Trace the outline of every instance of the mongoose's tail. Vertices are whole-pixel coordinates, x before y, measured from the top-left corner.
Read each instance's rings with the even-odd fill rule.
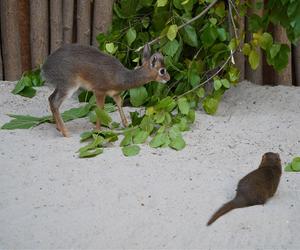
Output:
[[[207,223],[207,227],[208,226],[210,225],[220,217],[225,214],[232,210],[237,208],[246,207],[247,205],[244,199],[238,198],[236,196],[236,198],[229,202],[224,204],[220,209],[216,211]]]

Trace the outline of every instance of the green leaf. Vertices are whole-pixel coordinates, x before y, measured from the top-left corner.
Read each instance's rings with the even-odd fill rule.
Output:
[[[213,86],[214,84],[214,89],[217,90],[221,88],[222,87],[222,83],[220,79],[215,79],[217,80],[214,80]]]
[[[147,139],[149,135],[146,131],[140,130],[139,130],[135,136],[133,138],[133,143],[136,144],[140,144],[144,143]]]
[[[290,167],[294,170],[293,171],[299,172],[300,170],[300,157],[295,157],[292,162],[291,164],[292,166]]]
[[[216,4],[215,10],[215,14],[222,18],[225,16],[225,6],[224,2],[218,2],[220,3]]]
[[[176,24],[172,25],[171,25],[168,30],[167,34],[167,38],[171,41],[172,41],[176,38],[178,30],[178,28]]]
[[[92,137],[93,133],[92,131],[87,131],[80,134],[80,136],[81,140],[80,138],[80,142],[82,142]]]
[[[176,150],[182,150],[186,145],[186,144],[181,135],[180,135],[172,139],[171,140],[171,141],[169,145],[169,147],[170,147]]]
[[[258,42],[261,48],[265,50],[271,48],[271,47],[273,43],[273,39],[272,35],[266,32],[264,33],[259,37]]]
[[[157,7],[162,7],[166,5],[167,5],[168,1],[169,0],[157,0]]]
[[[200,98],[203,98],[205,96],[205,92],[204,88],[200,87],[202,88],[198,88],[196,91],[196,95]]]
[[[31,128],[38,125],[44,121],[48,117],[42,117],[42,118],[30,116],[12,115],[9,116],[16,118],[14,119],[13,119],[9,122],[5,124],[0,128],[3,129],[11,130],[15,129],[26,129]]]
[[[117,47],[114,46],[114,43],[110,42],[112,43],[106,43],[105,47],[107,52],[111,54],[114,54],[116,52],[117,48]]]
[[[249,61],[250,65],[253,70],[257,69],[257,68],[259,65],[259,60],[260,62],[259,55],[256,51],[257,50],[251,50],[250,54],[249,55]]]
[[[198,40],[196,31],[194,27],[190,25],[187,25],[182,29],[181,30],[184,42],[193,47],[198,47]]]
[[[150,23],[150,18],[148,17],[144,17],[142,20],[142,24],[144,28],[148,28],[148,27]]]
[[[128,133],[130,134],[125,134],[125,135],[122,141],[121,140],[120,146],[126,146],[132,144],[132,134]]]
[[[95,110],[97,118],[101,121],[101,124],[105,126],[109,126],[109,125],[112,121],[112,120],[108,113],[103,109],[101,109],[97,107]]]
[[[270,52],[271,58],[274,58],[279,52],[281,48],[281,45],[279,44],[273,44],[270,49]]]
[[[164,109],[169,112],[173,110],[175,108],[176,104],[175,100],[172,97],[168,96],[158,102],[154,107],[155,110],[159,110]]]
[[[129,29],[128,30],[126,34],[126,37],[128,45],[131,46],[131,44],[135,41],[136,37],[136,30],[132,27]]]
[[[22,90],[23,91],[18,92],[19,95],[30,98],[34,97],[36,93],[36,90],[32,87],[25,86]]]
[[[207,47],[211,46],[215,42],[218,37],[218,32],[216,27],[214,26],[207,26],[200,36],[204,46]]]
[[[146,88],[143,86],[140,87],[132,89],[129,90],[130,96],[130,101],[133,106],[136,107],[140,106],[146,102],[148,98],[148,94]]]
[[[255,14],[254,14],[250,16],[249,21],[249,31],[253,33],[253,32],[257,32],[263,27],[262,25],[262,21],[261,17]]]
[[[178,126],[174,125],[170,128],[169,133],[169,138],[172,140],[178,137],[179,136],[181,136],[181,132]]]
[[[217,110],[219,104],[219,100],[217,98],[211,97],[206,97],[203,102],[202,104],[204,109],[206,113],[211,114],[215,114]]]
[[[73,108],[66,111],[61,114],[62,118],[65,122],[73,120],[79,118],[87,116],[90,111],[92,105],[88,104],[78,108]]]
[[[149,116],[145,116],[141,122],[140,127],[142,129],[148,133],[149,134],[153,131],[154,127],[154,123],[152,119]]]
[[[292,168],[292,164],[290,163],[285,166],[285,171],[288,172],[294,172]]]
[[[229,87],[230,89],[230,82],[226,79],[222,79],[221,82],[222,82],[222,86],[223,86],[228,89]]]
[[[160,147],[168,141],[169,139],[168,135],[164,133],[157,133],[150,142],[149,145],[154,148]]]
[[[189,113],[190,107],[188,102],[186,98],[184,97],[180,97],[182,98],[179,98],[177,102],[178,102],[178,107],[181,113],[185,115],[187,115]]]
[[[139,154],[140,150],[140,147],[137,145],[128,145],[130,146],[126,146],[122,148],[122,151],[124,155],[128,157],[130,156],[134,156],[138,154]]]
[[[101,148],[97,148],[88,150],[80,152],[79,153],[79,157],[81,158],[85,158],[94,157],[102,153],[103,153],[103,149]]]
[[[23,76],[17,83],[15,87],[12,91],[11,93],[16,94],[20,93],[27,85],[28,87],[31,86],[30,79],[28,76]]]
[[[173,57],[176,53],[179,48],[180,45],[176,39],[172,40],[174,41],[169,41],[162,47],[162,51],[167,55]]]
[[[247,56],[250,54],[251,50],[251,46],[247,43],[245,43],[242,50],[244,55],[248,55]]]
[[[226,41],[227,37],[227,34],[224,28],[218,28],[217,31],[219,40],[222,41]]]

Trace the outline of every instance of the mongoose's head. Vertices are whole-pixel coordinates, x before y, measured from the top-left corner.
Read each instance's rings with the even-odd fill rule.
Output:
[[[276,169],[280,169],[281,172],[281,161],[280,157],[278,153],[268,152],[263,155],[262,160],[260,166],[261,167],[271,167]]]
[[[146,68],[148,72],[151,76],[153,81],[162,82],[160,83],[165,83],[170,80],[170,76],[167,71],[164,64],[164,58],[162,54],[158,52],[157,52],[152,55],[151,56],[151,51],[150,47],[147,43],[144,48],[143,53],[142,67]]]

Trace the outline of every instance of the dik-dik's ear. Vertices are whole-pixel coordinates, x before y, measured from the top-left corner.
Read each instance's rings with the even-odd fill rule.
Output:
[[[155,54],[151,56],[150,59],[150,65],[153,69],[154,68],[157,61],[157,59],[158,59],[156,54]]]
[[[144,47],[143,52],[143,62],[144,62],[150,59],[151,53],[151,49],[149,45],[150,44],[146,44]]]

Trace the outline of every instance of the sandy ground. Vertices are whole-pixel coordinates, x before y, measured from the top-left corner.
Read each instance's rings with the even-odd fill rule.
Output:
[[[300,88],[288,87],[266,87],[256,86],[249,83],[243,83],[226,93],[216,116],[209,116],[199,109],[196,121],[191,131],[185,133],[187,147],[179,152],[168,149],[156,150],[144,145],[139,156],[128,158],[123,156],[119,147],[115,146],[106,149],[104,154],[92,159],[79,159],[75,152],[80,146],[79,135],[82,131],[92,128],[91,124],[85,119],[69,122],[67,126],[72,134],[71,138],[66,139],[60,136],[52,124],[45,124],[29,130],[0,131],[0,249],[7,249],[71,249],[163,249],[300,249],[300,192],[299,173],[284,173],[277,194],[264,206],[258,206],[236,210],[223,217],[210,227],[205,225],[209,217],[220,205],[234,196],[236,184],[241,177],[258,166],[262,154],[267,151],[279,152],[284,164],[300,153]],[[29,114],[38,116],[48,114],[47,98],[51,90],[47,87],[42,87],[35,98],[29,99],[9,94],[13,84],[0,83],[0,125],[10,120],[5,113]],[[62,109],[78,106],[77,100],[69,99]],[[115,115],[115,120],[119,121],[119,116]]]

